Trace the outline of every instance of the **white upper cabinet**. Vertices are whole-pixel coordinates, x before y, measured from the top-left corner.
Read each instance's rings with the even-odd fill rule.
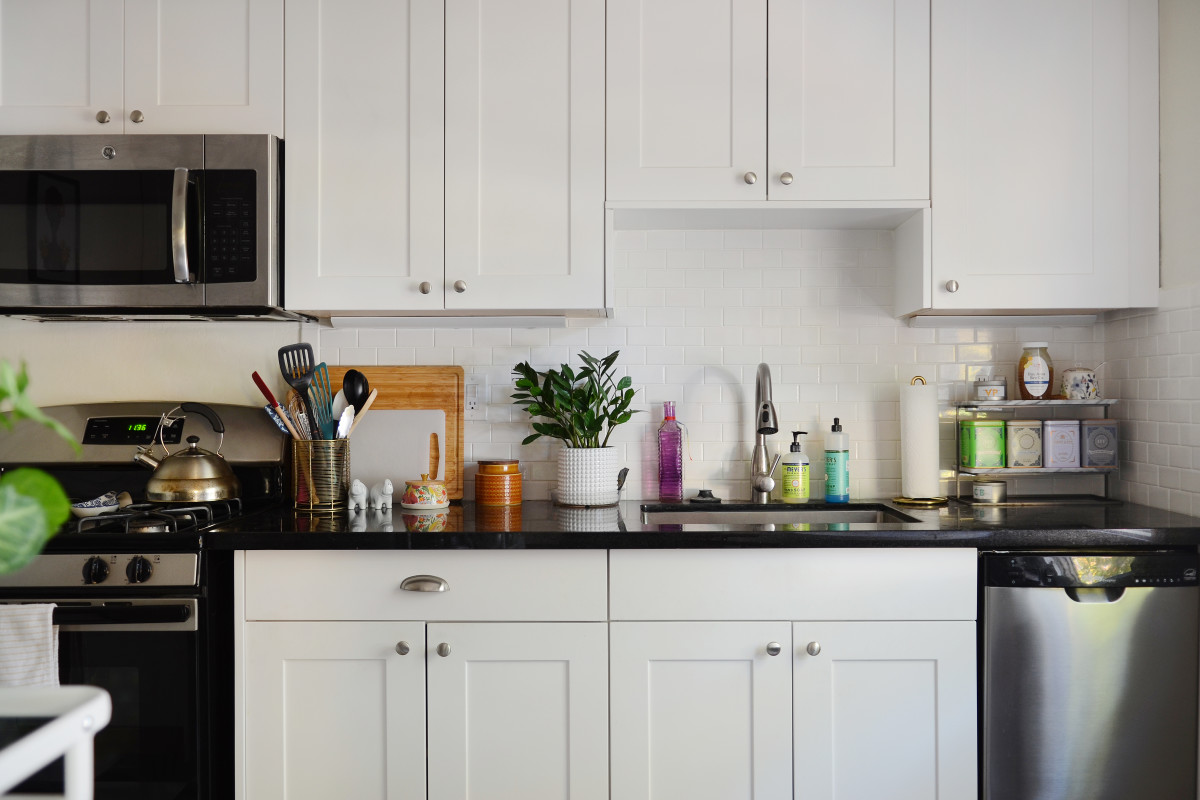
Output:
[[[524,0],[519,3],[499,3],[489,0],[448,0],[446,7],[446,221],[445,308],[451,310],[597,309],[604,306],[604,0]]]
[[[912,201],[929,197],[929,0],[670,0],[610,0],[608,7],[608,105],[607,200],[614,201]]]
[[[202,3],[179,0],[5,0],[0,3],[0,134],[182,133],[283,133],[283,0],[212,0]]]
[[[333,4],[309,0],[287,0],[286,307],[326,315],[412,314],[491,310],[503,313],[599,310],[605,306],[603,184],[604,154],[604,5],[602,0],[538,0],[513,5],[467,0],[355,0]]]
[[[1158,281],[1158,218],[1157,3],[1153,0],[1008,0],[934,0],[932,7],[932,192],[931,256],[898,273],[897,314],[929,310],[1082,310],[1156,305]]]

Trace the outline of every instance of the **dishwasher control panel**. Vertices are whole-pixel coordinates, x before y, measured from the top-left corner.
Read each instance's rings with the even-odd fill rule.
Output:
[[[1115,553],[1097,554],[1075,553],[993,553],[984,555],[984,586],[1069,588],[1198,586],[1198,557],[1197,553],[1175,552],[1155,552],[1151,553]]]

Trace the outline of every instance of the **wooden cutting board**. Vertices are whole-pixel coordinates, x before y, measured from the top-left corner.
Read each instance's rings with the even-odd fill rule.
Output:
[[[463,498],[463,445],[464,369],[459,366],[381,366],[329,365],[328,369],[332,386],[335,390],[341,387],[343,376],[350,369],[356,369],[365,375],[372,389],[377,389],[379,394],[364,418],[364,425],[376,410],[442,411],[445,415],[445,437],[439,437],[436,446],[440,465],[438,472],[443,475],[450,500]],[[386,475],[393,481],[396,498],[403,490],[403,481],[421,477],[417,475]],[[354,471],[354,441],[361,433],[361,426],[351,441],[351,471]],[[432,453],[426,453],[417,463],[432,465]],[[434,442],[422,440],[425,447],[433,450]],[[397,424],[403,424],[399,415],[385,415],[397,418]]]

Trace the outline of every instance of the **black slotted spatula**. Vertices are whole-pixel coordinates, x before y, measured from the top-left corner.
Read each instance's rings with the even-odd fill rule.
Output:
[[[322,439],[309,395],[309,389],[315,373],[314,353],[310,344],[306,342],[282,346],[278,351],[278,358],[280,369],[285,380],[299,395],[305,407],[312,439]]]

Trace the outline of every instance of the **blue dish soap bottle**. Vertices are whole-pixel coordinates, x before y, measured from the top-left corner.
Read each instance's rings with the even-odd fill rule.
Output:
[[[849,503],[849,472],[848,468],[849,452],[849,443],[848,434],[844,433],[839,418],[834,418],[830,435],[826,438],[825,449],[825,468],[826,478],[825,499],[826,503]]]

